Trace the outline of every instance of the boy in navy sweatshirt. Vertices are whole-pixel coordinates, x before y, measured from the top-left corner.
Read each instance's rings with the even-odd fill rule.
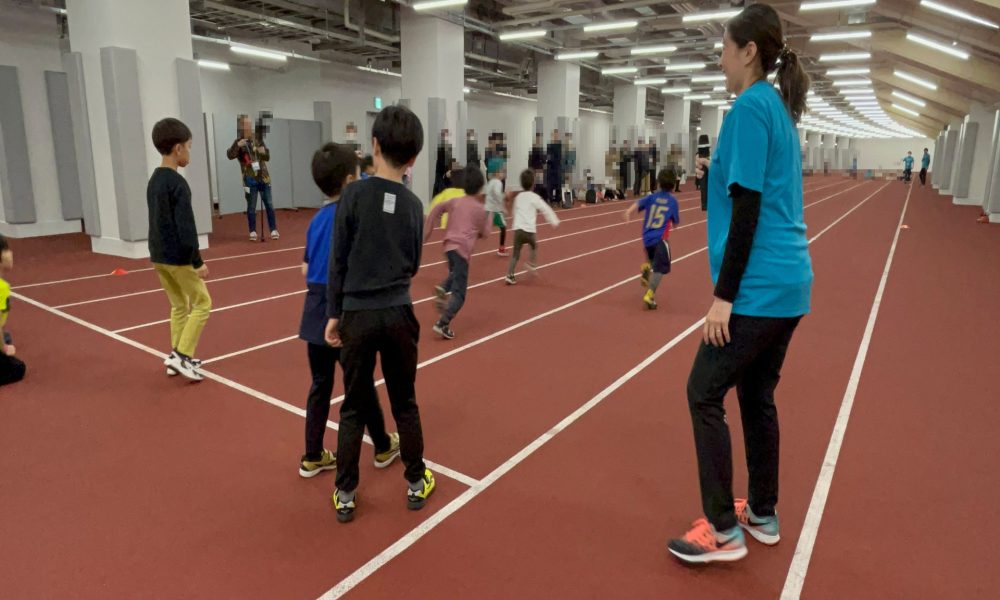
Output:
[[[330,346],[342,345],[341,360],[345,381],[345,400],[341,406],[338,438],[336,487],[332,500],[340,522],[352,521],[357,504],[356,492],[359,481],[359,457],[366,418],[378,402],[374,384],[375,358],[379,358],[400,440],[400,452],[407,482],[407,505],[412,511],[422,508],[436,486],[434,476],[424,463],[422,430],[415,392],[419,324],[415,316],[409,291],[412,277],[417,273],[421,261],[423,224],[423,204],[402,182],[403,174],[412,166],[423,145],[423,128],[417,116],[404,106],[390,106],[379,112],[372,130],[376,175],[347,187],[340,199],[335,220],[328,284],[328,318],[325,337]]]
[[[351,146],[328,143],[314,154],[311,168],[314,181],[327,198],[309,224],[302,271],[307,281],[307,290],[298,337],[306,342],[312,383],[307,399],[305,433],[305,453],[300,460],[299,475],[309,479],[324,471],[336,468],[336,456],[322,446],[330,409],[336,365],[340,357],[340,348],[329,345],[324,338],[327,319],[327,295],[329,259],[335,217],[342,190],[362,175],[358,166],[358,159]],[[397,433],[387,434],[381,409],[377,401],[365,423],[376,450],[374,463],[376,468],[387,468],[399,454],[399,437]]]

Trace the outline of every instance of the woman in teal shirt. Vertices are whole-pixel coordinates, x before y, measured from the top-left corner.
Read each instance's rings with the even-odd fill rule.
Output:
[[[704,515],[683,537],[669,541],[668,550],[686,562],[740,560],[747,552],[743,530],[767,545],[779,541],[776,510],[778,482],[779,433],[774,393],[791,337],[801,317],[809,311],[813,274],[803,218],[802,181],[799,139],[795,126],[805,109],[809,80],[794,52],[785,45],[780,19],[772,7],[755,3],[727,22],[720,64],[726,78],[727,90],[738,96],[723,122],[717,147],[710,161],[699,159],[699,177],[708,165],[708,245],[714,297],[703,327],[703,343],[698,350],[686,389],[693,423]],[[732,450],[723,401],[726,392],[737,387],[749,470],[749,500],[734,499],[732,489]],[[777,69],[777,91],[765,77]]]

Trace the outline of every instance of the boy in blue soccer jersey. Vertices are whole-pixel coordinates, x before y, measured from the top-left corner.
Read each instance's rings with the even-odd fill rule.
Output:
[[[656,291],[664,275],[669,273],[671,268],[671,253],[668,241],[671,224],[675,225],[679,224],[679,210],[677,202],[670,192],[674,188],[676,181],[676,174],[672,168],[665,168],[658,173],[657,180],[659,191],[642,198],[625,211],[624,218],[627,223],[638,212],[645,212],[643,224],[643,242],[648,260],[641,266],[641,284],[648,289],[643,297],[643,301],[649,310],[657,309],[655,298]]]

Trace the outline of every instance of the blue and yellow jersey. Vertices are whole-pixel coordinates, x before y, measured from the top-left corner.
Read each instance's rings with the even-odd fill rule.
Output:
[[[675,225],[679,224],[679,209],[676,199],[668,192],[660,190],[637,201],[637,207],[639,211],[644,213],[643,228],[643,244],[647,247],[655,245],[661,240],[668,237],[671,224]]]

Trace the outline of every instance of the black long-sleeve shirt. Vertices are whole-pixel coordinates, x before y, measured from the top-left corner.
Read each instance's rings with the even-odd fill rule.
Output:
[[[748,263],[761,209],[761,193],[743,187],[738,184],[732,184],[729,189],[733,205],[732,216],[722,263],[714,292],[716,297],[729,302],[735,302],[744,272]]]
[[[327,293],[327,314],[329,318],[340,318],[343,311],[373,310],[409,304],[411,300],[409,291],[411,280],[419,269],[423,242],[423,206],[418,197],[400,183],[376,177],[350,184],[341,195],[333,229]]]
[[[170,265],[190,265],[197,269],[204,265],[199,250],[198,236],[193,212],[190,187],[182,175],[173,169],[165,167],[158,167],[154,171],[147,185],[147,199],[149,223],[148,238],[149,251],[152,262]]]

